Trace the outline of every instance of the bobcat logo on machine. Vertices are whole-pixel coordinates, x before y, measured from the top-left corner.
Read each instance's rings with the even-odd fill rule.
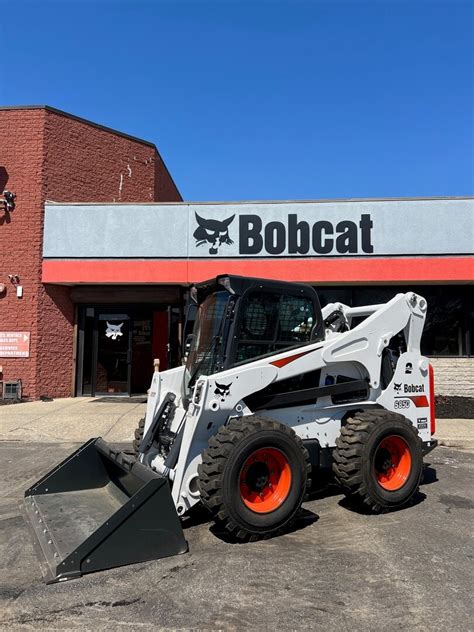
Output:
[[[220,396],[222,402],[225,401],[226,397],[230,394],[230,388],[232,384],[232,382],[227,385],[223,384],[220,384],[216,382],[215,385],[216,387],[213,393],[219,396]]]
[[[402,383],[396,384],[398,383],[394,383],[394,389],[396,393],[401,393]]]
[[[222,221],[214,219],[207,219],[200,217],[196,212],[195,214],[196,220],[198,224],[198,228],[194,231],[193,236],[196,240],[196,246],[200,246],[208,242],[211,246],[209,249],[209,254],[214,255],[218,254],[219,247],[224,244],[230,245],[234,243],[229,234],[229,226],[235,218],[235,214],[228,218]]]
[[[107,328],[105,334],[107,337],[112,339],[113,340],[117,340],[118,337],[123,336],[121,329],[124,323],[123,322],[119,325],[114,325],[110,323],[107,320]]]

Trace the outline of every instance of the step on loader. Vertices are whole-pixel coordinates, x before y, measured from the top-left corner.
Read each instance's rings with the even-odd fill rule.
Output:
[[[323,468],[331,469],[345,494],[356,504],[377,513],[409,505],[419,488],[424,455],[436,446],[433,373],[427,358],[421,355],[420,344],[427,308],[426,299],[412,292],[398,294],[385,304],[354,307],[332,302],[321,309],[316,291],[308,285],[225,275],[194,286],[191,293],[198,309],[185,365],[153,375],[145,416],[136,429],[132,455],[116,451],[99,437],[88,442],[24,493],[23,514],[32,530],[47,582],[63,581],[96,570],[184,553],[187,549],[180,519],[201,502],[220,526],[236,540],[254,541],[284,532],[300,509],[313,477]]]

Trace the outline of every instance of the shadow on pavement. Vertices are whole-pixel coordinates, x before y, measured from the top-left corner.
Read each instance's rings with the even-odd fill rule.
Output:
[[[319,518],[319,516],[313,512],[306,509],[301,509],[297,516],[288,528],[282,530],[277,532],[273,535],[264,539],[269,540],[284,535],[297,532],[315,523]],[[232,544],[244,544],[247,542],[243,542],[237,539],[231,534],[221,528],[218,525],[212,524],[209,529],[211,533],[224,542]]]
[[[345,497],[340,500],[338,504],[345,509],[357,514],[366,516],[375,515],[370,509],[353,503],[350,499]],[[410,508],[416,506],[420,504],[425,500],[427,496],[422,492],[418,491],[414,496],[409,503],[400,507],[390,509],[390,513],[396,513]]]
[[[437,474],[437,470],[429,464],[425,464],[422,477],[421,484],[422,486],[431,484],[439,481]]]

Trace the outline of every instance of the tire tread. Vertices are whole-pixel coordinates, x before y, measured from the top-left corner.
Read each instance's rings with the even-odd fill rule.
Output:
[[[134,438],[132,444],[133,450],[136,456],[138,454],[140,445],[143,439],[144,434],[145,420],[145,416],[139,420],[139,421],[134,433]]]
[[[336,447],[333,453],[333,461],[332,468],[336,479],[346,496],[375,513],[382,513],[389,510],[389,508],[374,500],[369,492],[362,473],[364,454],[364,448],[371,433],[381,421],[395,421],[404,423],[412,429],[417,439],[419,439],[417,429],[401,414],[378,408],[376,411],[358,411],[342,426],[340,435],[336,440]],[[418,484],[412,496],[420,489]]]
[[[251,433],[267,430],[279,430],[284,432],[295,441],[302,453],[306,463],[306,484],[304,500],[311,484],[309,476],[311,472],[308,453],[302,441],[290,427],[283,424],[254,415],[243,419],[233,419],[219,429],[217,433],[210,438],[208,447],[202,452],[202,462],[198,465],[199,485],[202,503],[210,512],[214,520],[227,530],[238,540],[250,542],[272,536],[287,528],[291,520],[278,530],[267,534],[250,533],[237,525],[231,516],[222,498],[223,476],[226,462],[235,447],[240,441]]]

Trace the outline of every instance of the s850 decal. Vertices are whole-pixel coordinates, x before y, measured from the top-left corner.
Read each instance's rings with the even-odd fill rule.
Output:
[[[394,402],[394,408],[397,409],[406,409],[410,407],[410,400],[408,399],[396,399]]]

